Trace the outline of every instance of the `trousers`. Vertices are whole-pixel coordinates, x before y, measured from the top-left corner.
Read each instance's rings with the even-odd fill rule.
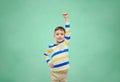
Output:
[[[51,71],[51,78],[52,82],[67,82],[68,78],[68,70],[63,70],[65,71]]]

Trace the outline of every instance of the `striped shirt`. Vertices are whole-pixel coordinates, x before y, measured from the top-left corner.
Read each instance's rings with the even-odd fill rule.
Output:
[[[46,62],[49,64],[51,62],[55,65],[50,69],[53,71],[58,71],[65,70],[69,68],[69,60],[68,56],[69,48],[70,32],[70,25],[71,24],[67,23],[65,25],[65,32],[66,30],[65,36],[65,40],[59,44],[55,44],[49,45],[47,50],[46,50],[44,54]]]

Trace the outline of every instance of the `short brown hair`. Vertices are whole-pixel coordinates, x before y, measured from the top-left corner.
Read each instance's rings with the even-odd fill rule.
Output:
[[[59,26],[55,28],[54,32],[56,32],[58,30],[63,30],[65,34],[65,30],[64,27],[60,26]]]

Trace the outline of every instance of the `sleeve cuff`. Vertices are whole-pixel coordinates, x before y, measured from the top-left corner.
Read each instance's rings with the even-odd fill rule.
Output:
[[[71,23],[67,22],[64,24],[68,25]]]

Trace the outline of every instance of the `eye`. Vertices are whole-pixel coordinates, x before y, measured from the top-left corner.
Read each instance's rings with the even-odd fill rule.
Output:
[[[59,35],[59,33],[56,33],[56,35]]]
[[[64,35],[62,32],[61,35]]]

